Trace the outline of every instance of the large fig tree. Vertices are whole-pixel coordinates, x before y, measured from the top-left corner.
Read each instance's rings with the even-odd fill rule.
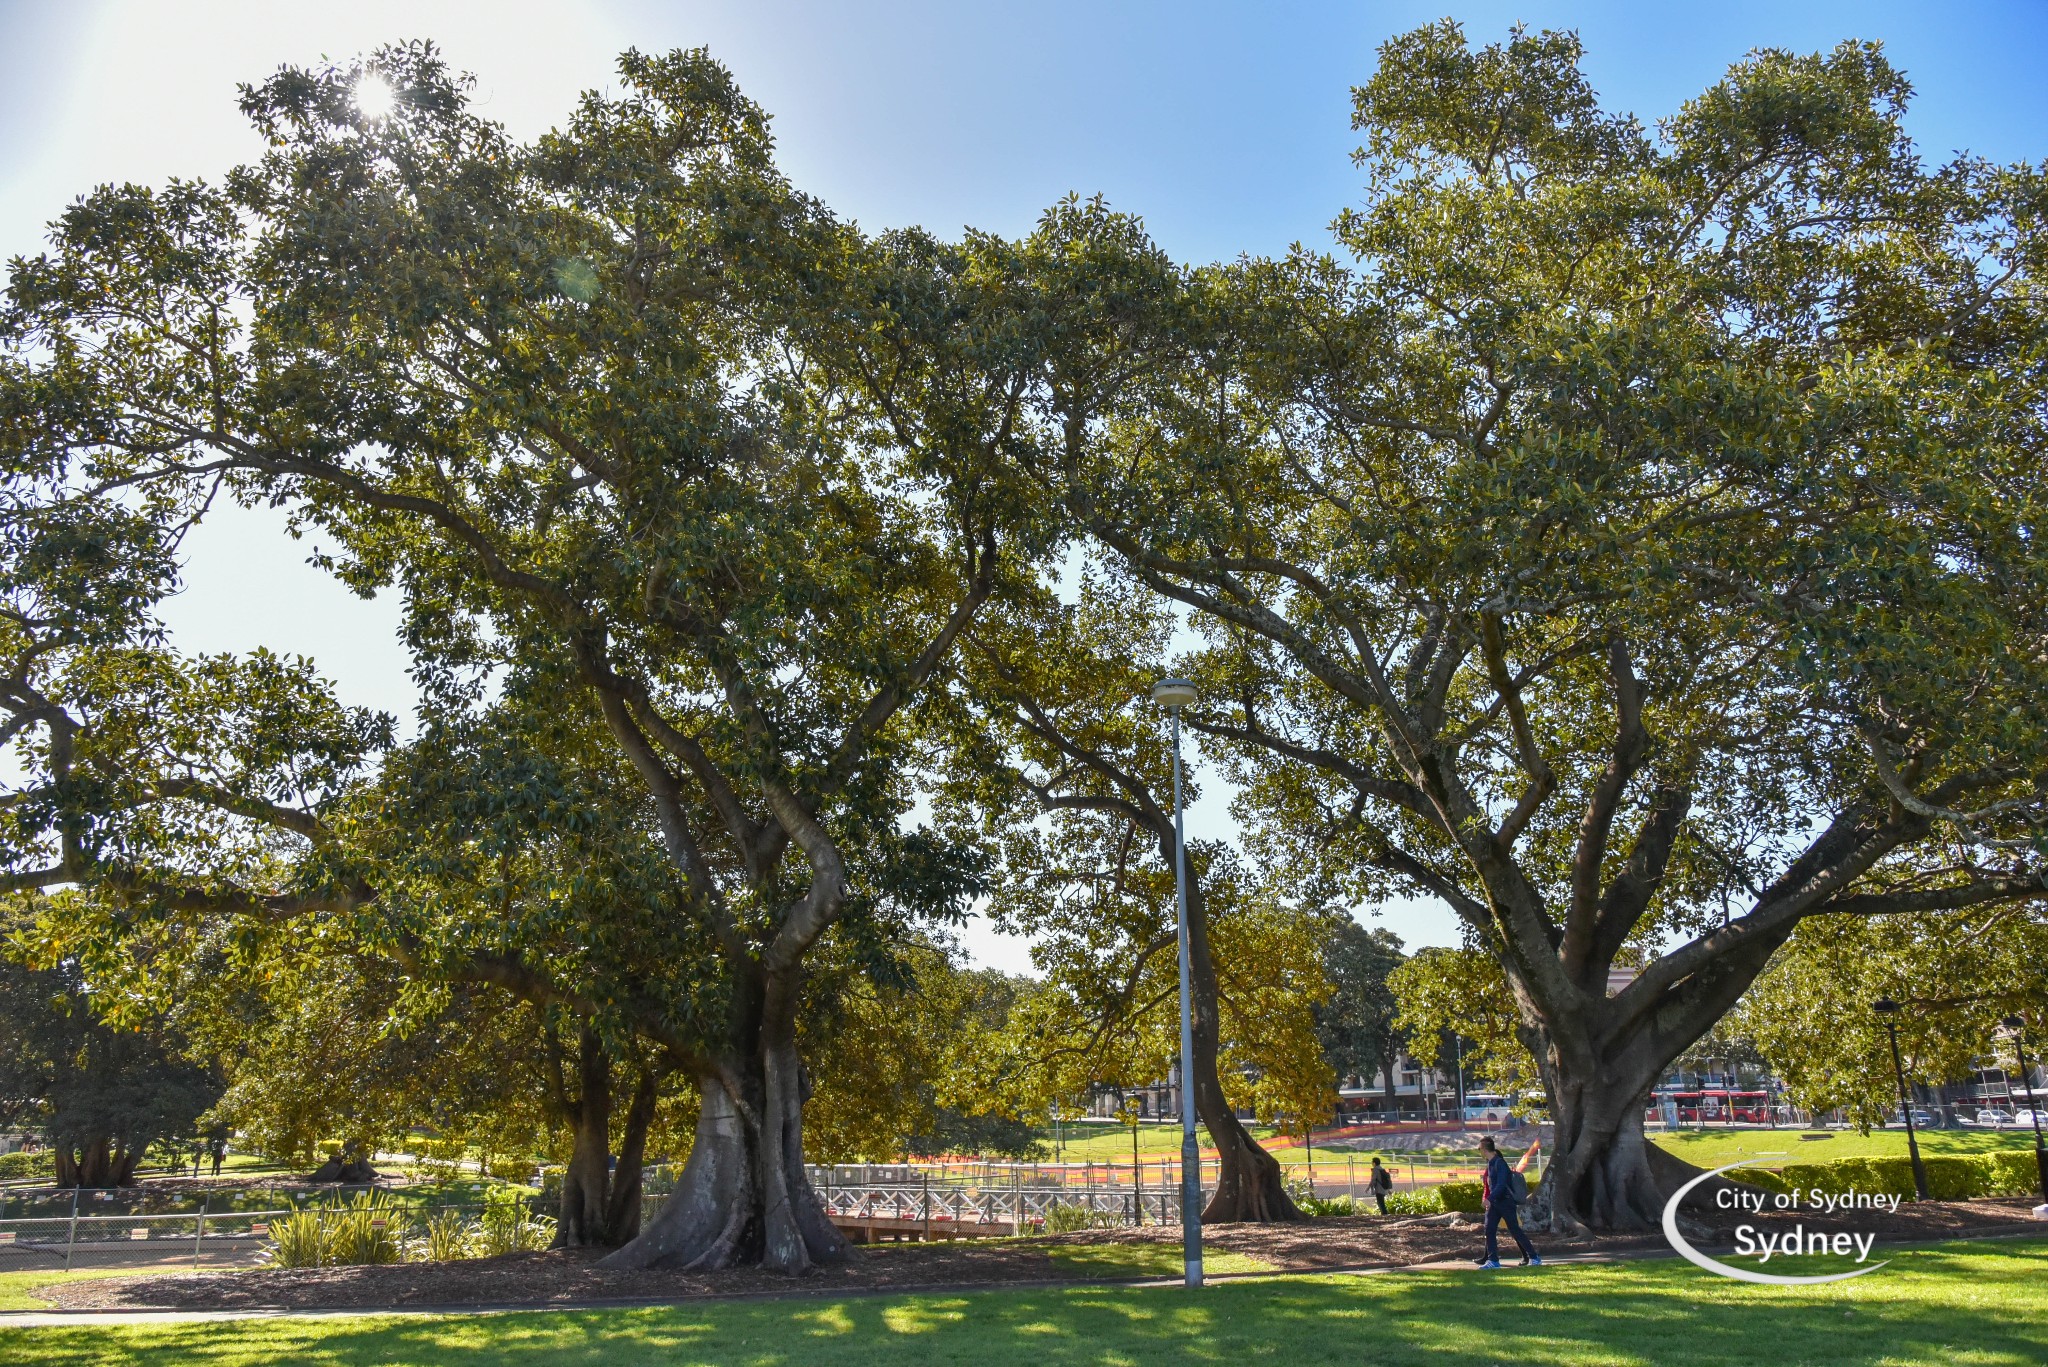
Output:
[[[765,117],[703,53],[624,57],[616,95],[588,95],[561,129],[524,146],[480,116],[431,48],[415,45],[348,67],[282,71],[242,97],[270,151],[218,191],[191,185],[97,191],[63,217],[52,252],[14,271],[9,438],[67,489],[130,487],[218,474],[238,497],[285,506],[323,561],[357,589],[397,588],[421,678],[438,691],[487,698],[511,668],[557,681],[564,713],[587,708],[643,797],[667,864],[671,907],[713,946],[713,971],[688,998],[580,1000],[538,955],[497,963],[501,979],[526,995],[625,1020],[693,1074],[703,1103],[680,1189],[616,1262],[714,1267],[751,1261],[795,1273],[845,1250],[804,1176],[801,1117],[809,1082],[797,1048],[807,953],[828,933],[870,942],[883,919],[949,914],[977,887],[973,860],[908,827],[907,716],[1027,543],[997,455],[1019,441],[1018,337],[988,319],[969,261],[916,235],[869,239],[790,188],[774,167]],[[361,80],[388,82],[396,100],[375,118],[354,97]],[[374,876],[358,875],[357,905],[381,895]]]
[[[1643,1131],[1645,1096],[1667,1065],[1729,1009],[1803,920],[1975,909],[2044,896],[2041,838],[2048,815],[2048,633],[2042,283],[2048,186],[2036,168],[1923,162],[1900,126],[1909,88],[1873,45],[1847,44],[1822,57],[1758,51],[1655,130],[1600,109],[1571,35],[1523,33],[1476,51],[1449,22],[1393,39],[1355,100],[1368,195],[1336,225],[1352,263],[1306,253],[1188,274],[1162,263],[1127,220],[1073,205],[1049,217],[1025,266],[1076,319],[1041,379],[1057,410],[1059,458],[1035,469],[1051,495],[1135,580],[1184,607],[1206,643],[1189,663],[1210,699],[1195,716],[1275,850],[1348,880],[1356,895],[1440,898],[1503,968],[1557,1124],[1545,1194],[1559,1227],[1641,1228],[1657,1219],[1663,1193]]]

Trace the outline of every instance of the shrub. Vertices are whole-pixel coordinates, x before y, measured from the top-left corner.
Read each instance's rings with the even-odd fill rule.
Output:
[[[267,1265],[289,1268],[319,1267],[326,1263],[326,1231],[319,1211],[307,1208],[270,1223],[270,1243],[260,1256]]]
[[[1442,1208],[1447,1211],[1482,1213],[1482,1185],[1478,1182],[1444,1182],[1437,1189]]]
[[[1869,1158],[1851,1161],[1862,1165],[1853,1189],[1860,1192],[1899,1196],[1904,1200],[1914,1199],[1916,1193],[1915,1182],[1910,1158]]]
[[[1326,1197],[1319,1196],[1307,1180],[1299,1178],[1287,1178],[1284,1184],[1288,1195],[1303,1214],[1311,1218],[1346,1216],[1356,1213],[1350,1196]]]
[[[1944,1156],[1924,1158],[1931,1199],[1939,1201],[1965,1200],[1988,1194],[1991,1173],[1989,1165],[1974,1157]]]
[[[1094,1210],[1083,1204],[1056,1202],[1046,1207],[1040,1231],[1046,1234],[1060,1234],[1092,1229],[1120,1228],[1125,1222],[1123,1216],[1116,1212]]]
[[[0,1154],[0,1180],[20,1180],[54,1175],[54,1155],[49,1149],[36,1152],[16,1152]]]
[[[1389,1193],[1385,1198],[1388,1215],[1411,1216],[1441,1214],[1447,1210],[1440,1188],[1425,1188],[1414,1191]]]
[[[1794,1189],[1793,1184],[1779,1173],[1767,1168],[1745,1168],[1724,1175],[1735,1181],[1777,1194],[1786,1194]]]
[[[507,1157],[491,1157],[484,1166],[488,1175],[499,1180],[524,1185],[529,1183],[537,1166],[531,1158]]]
[[[474,1231],[470,1222],[466,1221],[459,1210],[444,1209],[429,1218],[424,1224],[420,1236],[412,1242],[410,1251],[416,1260],[436,1262],[457,1260],[473,1256]]]
[[[2036,1157],[2032,1151],[2003,1151],[1988,1155],[1979,1160],[1985,1167],[1985,1194],[2003,1196],[2027,1195],[2039,1193],[2041,1186]]]
[[[410,1223],[410,1217],[383,1192],[358,1192],[343,1211],[327,1213],[326,1256],[330,1266],[384,1265],[401,1261]]]
[[[523,1203],[489,1206],[473,1230],[471,1238],[472,1256],[488,1257],[513,1252],[543,1250],[553,1245],[557,1230],[557,1220],[536,1215]]]
[[[1788,1164],[1779,1170],[1780,1177],[1790,1189],[1803,1193],[1814,1189],[1830,1194],[1840,1194],[1850,1189],[1849,1177],[1844,1166],[1861,1160],[1838,1160],[1833,1162]]]
[[[1765,1169],[1744,1169],[1732,1175],[1740,1180],[1775,1191],[1788,1190],[1804,1193],[1815,1189],[1834,1196],[1852,1192],[1913,1198],[1915,1193],[1910,1157],[1850,1158],[1821,1163],[1787,1164],[1774,1175]],[[1964,1200],[1993,1195],[2022,1195],[2038,1190],[2039,1181],[2033,1153],[2005,1151],[1979,1156],[1940,1156],[1924,1158],[1931,1200]]]

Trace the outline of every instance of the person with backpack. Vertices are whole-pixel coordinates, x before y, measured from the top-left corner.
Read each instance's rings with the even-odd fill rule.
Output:
[[[1478,1141],[1487,1161],[1482,1178],[1482,1201],[1485,1212],[1485,1251],[1477,1267],[1497,1270],[1500,1266],[1497,1243],[1498,1229],[1503,1222],[1523,1255],[1522,1266],[1541,1266],[1541,1260],[1519,1224],[1517,1207],[1527,1199],[1527,1183],[1523,1171],[1534,1151],[1511,1168],[1490,1135]]]
[[[1369,1190],[1377,1204],[1379,1213],[1384,1216],[1387,1212],[1386,1197],[1393,1189],[1393,1179],[1378,1156],[1373,1156],[1369,1180]]]

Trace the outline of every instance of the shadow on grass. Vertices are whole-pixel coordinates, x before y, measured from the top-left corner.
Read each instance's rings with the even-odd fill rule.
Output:
[[[2048,1243],[1912,1250],[1875,1276],[1816,1288],[1765,1288],[1730,1282],[1677,1262],[1552,1267],[1520,1272],[1275,1279],[1219,1285],[1200,1293],[1095,1289],[711,1304],[660,1310],[557,1312],[434,1320],[316,1320],[7,1331],[0,1335],[0,1359],[16,1365],[302,1363],[546,1367],[653,1363],[840,1364],[919,1363],[1028,1364],[1032,1367],[1156,1362],[1415,1363],[1460,1367],[1524,1364],[1902,1364],[2031,1365],[2048,1361],[2048,1326],[2040,1321]]]

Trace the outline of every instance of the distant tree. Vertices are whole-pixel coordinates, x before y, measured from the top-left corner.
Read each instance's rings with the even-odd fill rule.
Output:
[[[948,946],[924,938],[888,948],[886,959],[858,958],[844,951],[823,955],[813,969],[818,1008],[807,1020],[804,1048],[812,1067],[814,1089],[808,1105],[809,1150],[819,1162],[898,1160],[907,1153],[925,1156],[951,1151],[1028,1155],[1033,1150],[1032,1128],[998,1087],[991,1087],[983,1067],[1013,1023],[1012,1011],[1024,985],[995,971],[963,968]]]
[[[95,1014],[93,995],[74,962],[41,971],[0,955],[0,1125],[37,1129],[53,1149],[58,1185],[100,1188],[131,1185],[138,1164],[154,1143],[194,1135],[199,1118],[219,1097],[223,1083],[213,1070],[189,1059],[168,1021],[147,1017],[126,1028],[112,1026]]]
[[[1506,1091],[1520,1091],[1525,1096],[1525,1109],[1538,1110],[1547,1105],[1542,1073],[1522,1040],[1521,1019],[1506,979],[1491,955],[1469,949],[1424,947],[1395,968],[1387,979],[1398,1008],[1394,1024],[1403,1034],[1409,1055],[1424,1066],[1443,1068],[1452,1064],[1453,1039],[1460,1041],[1462,1064],[1467,1074],[1483,1076]]]
[[[968,839],[985,840],[1000,853],[989,916],[1000,929],[1033,938],[1032,954],[1050,989],[1025,1013],[1043,1034],[1011,1063],[1041,1086],[1040,1104],[1071,1104],[1093,1086],[1140,1087],[1165,1077],[1180,1054],[1172,764],[1167,717],[1148,697],[1149,685],[1170,671],[1165,648],[1172,622],[1163,600],[1088,568],[1064,596],[1050,581],[988,615],[969,632],[959,672],[964,684],[941,805]],[[1241,1106],[1294,1123],[1317,1123],[1328,1114],[1333,1091],[1311,1029],[1313,1007],[1328,991],[1316,953],[1319,918],[1273,896],[1269,880],[1216,841],[1188,841],[1188,935],[1192,1054],[1185,1067],[1198,1115],[1218,1154],[1217,1181],[1203,1218],[1211,1223],[1299,1219],[1278,1165],[1236,1116]],[[1190,770],[1182,778],[1186,802],[1200,795]]]
[[[1758,1053],[1784,1081],[1793,1102],[1819,1111],[1841,1107],[1861,1126],[1880,1124],[1899,1108],[1888,1036],[1871,1003],[1889,997],[1905,1008],[1896,1016],[1900,1053],[1909,1081],[1935,1085],[1967,1079],[1987,1058],[2011,1059],[2011,1047],[1999,1038],[2002,1018],[2018,1013],[2035,1033],[2048,1027],[2048,906],[2037,903],[1955,916],[1907,916],[1822,922],[1802,927],[1728,1020],[1729,1026],[1754,1042]]]
[[[1394,1107],[1396,1063],[1404,1040],[1396,1021],[1399,1010],[1388,977],[1404,961],[1401,939],[1383,927],[1366,928],[1347,916],[1333,918],[1323,948],[1324,971],[1332,986],[1332,996],[1314,1011],[1317,1032],[1326,1058],[1339,1076],[1355,1076],[1368,1087],[1382,1070],[1389,1109]]]

